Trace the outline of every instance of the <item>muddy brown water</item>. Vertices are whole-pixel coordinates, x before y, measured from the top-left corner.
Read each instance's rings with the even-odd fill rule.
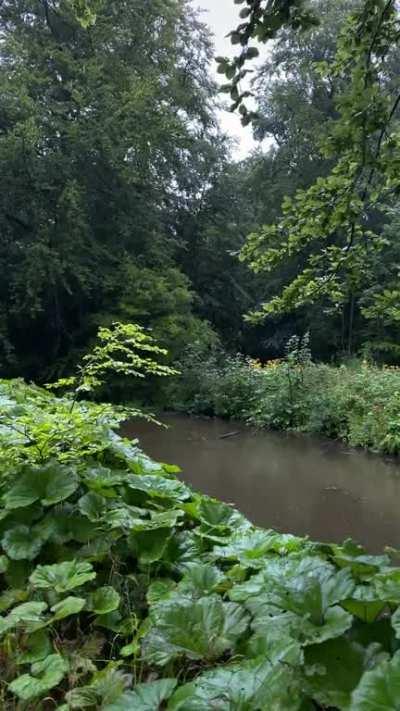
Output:
[[[371,552],[379,552],[388,545],[400,548],[400,463],[346,448],[334,442],[309,437],[251,430],[243,425],[219,420],[170,415],[162,418],[169,428],[165,429],[143,422],[135,422],[125,426],[124,433],[131,437],[137,437],[143,450],[156,460],[176,464],[182,467],[182,479],[202,492],[233,504],[257,525],[311,537],[316,540],[337,541],[350,537],[366,546]]]

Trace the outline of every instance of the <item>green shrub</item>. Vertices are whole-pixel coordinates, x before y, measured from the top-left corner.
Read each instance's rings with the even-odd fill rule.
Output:
[[[380,368],[363,363],[337,367],[313,363],[300,349],[290,352],[284,360],[263,364],[239,356],[233,357],[218,353],[205,360],[203,355],[190,353],[180,367],[182,374],[172,386],[171,401],[175,408],[186,411],[239,419],[260,427],[283,430],[294,430],[339,438],[354,446],[367,448],[378,452],[396,454],[400,452],[400,368]]]

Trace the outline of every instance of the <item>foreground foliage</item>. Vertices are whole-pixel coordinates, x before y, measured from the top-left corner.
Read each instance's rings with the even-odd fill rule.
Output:
[[[106,406],[71,402],[19,381],[2,381],[0,445],[2,467],[0,635],[1,649],[1,707],[5,709],[93,709],[151,711],[166,707],[172,711],[231,710],[249,711],[305,709],[328,706],[339,709],[396,709],[400,671],[399,641],[400,569],[392,566],[388,555],[370,556],[352,542],[328,546],[254,527],[232,507],[196,493],[176,478],[177,468],[152,462],[137,446],[114,433],[126,413]]]
[[[400,453],[400,424],[399,409],[400,387],[400,369],[396,367],[379,368],[364,361],[338,367],[312,363],[308,349],[298,345],[282,359],[263,363],[238,356],[232,357],[217,355],[211,356],[206,363],[200,364],[204,354],[192,350],[182,367],[182,378],[172,384],[171,393],[176,409],[195,413],[240,419],[257,426],[281,430],[294,430],[322,435],[343,440],[352,446],[367,448],[377,452],[395,454]]]

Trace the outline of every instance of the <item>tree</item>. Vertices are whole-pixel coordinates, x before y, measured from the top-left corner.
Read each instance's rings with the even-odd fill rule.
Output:
[[[375,229],[380,206],[388,202],[398,190],[398,132],[396,121],[400,99],[398,71],[393,67],[398,45],[398,9],[394,1],[365,0],[354,7],[343,24],[334,61],[320,61],[318,70],[325,85],[335,83],[339,88],[334,104],[338,116],[333,118],[321,149],[322,158],[332,161],[333,166],[326,176],[318,177],[308,190],[299,190],[293,198],[284,201],[281,218],[269,226],[252,234],[242,252],[242,257],[257,272],[273,272],[291,260],[301,260],[293,278],[252,315],[256,319],[327,300],[340,308],[349,303],[349,344],[354,316],[355,297],[365,288],[364,274],[369,275],[385,243]],[[245,66],[248,56],[246,49],[251,38],[265,39],[288,27],[297,32],[314,22],[312,15],[315,3],[259,3],[247,2],[248,18],[239,32],[243,47],[241,68]],[[236,80],[239,74],[239,63],[235,60],[226,70]],[[282,11],[275,20],[270,8],[280,6]],[[285,15],[290,5],[294,12]]]
[[[99,324],[99,314],[111,313],[117,318],[123,265],[131,261],[139,269],[175,268],[177,214],[202,187],[208,165],[217,159],[219,140],[215,127],[212,104],[214,88],[206,69],[212,53],[206,31],[185,0],[154,1],[144,4],[138,0],[108,2],[72,0],[5,0],[0,7],[1,46],[0,51],[0,158],[2,165],[3,188],[0,198],[0,266],[1,270],[0,357],[3,369],[30,377],[50,377],[46,367],[55,360],[75,358],[75,351],[83,349]]]

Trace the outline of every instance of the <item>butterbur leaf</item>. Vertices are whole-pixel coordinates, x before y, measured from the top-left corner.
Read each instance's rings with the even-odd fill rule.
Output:
[[[99,615],[107,614],[114,611],[119,607],[120,599],[118,592],[111,587],[106,586],[98,589],[89,595],[87,605],[88,609]]]
[[[213,554],[216,558],[233,560],[237,560],[243,565],[248,567],[261,568],[265,563],[265,555],[270,552],[274,552],[282,554],[305,550],[309,544],[306,540],[287,534],[280,534],[273,531],[266,531],[259,529],[249,529],[249,531],[244,533],[242,532],[235,534],[227,544],[214,549]]]
[[[146,596],[147,602],[149,606],[155,605],[157,603],[161,600],[167,598],[172,591],[176,588],[176,583],[172,579],[166,578],[159,578],[161,579],[156,579],[151,582],[147,590]]]
[[[18,655],[17,658],[18,664],[31,664],[39,661],[51,655],[52,647],[48,634],[45,629],[41,629],[29,635],[25,639],[20,642]]]
[[[224,579],[224,575],[217,567],[210,564],[194,563],[188,563],[184,576],[179,586],[180,591],[187,590],[199,597],[201,597],[207,594],[211,594]]]
[[[378,599],[378,596],[374,588],[368,585],[358,585],[355,589],[349,599],[344,600],[341,604],[346,610],[366,623],[370,623],[374,621],[383,610],[387,604],[383,601]]]
[[[384,662],[371,671],[365,672],[357,688],[352,695],[351,711],[391,711],[395,711],[399,708],[400,690],[400,652],[398,652],[391,661]]]
[[[145,565],[150,565],[161,560],[165,552],[171,537],[171,528],[158,528],[154,530],[144,531],[136,533],[132,533],[129,539],[129,544],[131,549],[137,556],[140,564]]]
[[[124,471],[116,471],[100,466],[87,469],[83,472],[83,477],[88,488],[101,493],[102,490],[114,487],[123,483],[127,475]]]
[[[0,617],[0,635],[9,630],[21,625],[25,631],[33,631],[42,625],[43,625],[42,614],[47,608],[47,603],[43,602],[28,602],[20,605],[15,608],[5,617]]]
[[[110,663],[106,668],[99,672],[95,673],[90,684],[84,687],[74,689],[66,694],[66,700],[70,709],[80,709],[93,706],[99,708],[104,709],[120,700],[123,696],[127,686],[131,681],[131,677],[118,669],[118,664],[114,663]]]
[[[89,492],[79,499],[78,505],[80,512],[92,522],[100,522],[106,514],[110,506],[110,501],[103,496],[95,492]]]
[[[249,615],[238,605],[231,603],[224,603],[218,595],[205,597],[195,601],[182,597],[172,595],[169,599],[160,602],[152,611],[153,627],[144,641],[143,646],[145,657],[148,661],[163,665],[178,655],[183,654],[192,659],[218,659],[226,650],[234,647],[236,642],[248,627]]]
[[[306,556],[301,558],[273,558],[264,563],[264,567],[258,575],[252,577],[248,581],[233,588],[230,593],[231,600],[240,601],[245,601],[251,596],[262,595],[264,601],[284,610],[288,610],[296,614],[309,619],[313,624],[322,625],[326,611],[340,601],[349,597],[354,589],[354,583],[349,572],[345,570],[336,573],[334,567],[319,557]]]
[[[17,602],[25,602],[28,596],[28,591],[24,590],[14,589],[8,589],[0,594],[0,613],[1,613],[7,610],[11,607]]]
[[[378,574],[374,576],[373,583],[378,599],[379,599],[385,602],[391,602],[400,604],[400,569],[396,568],[387,572]]]
[[[307,615],[301,615],[285,610],[280,610],[274,605],[270,605],[269,599],[262,605],[263,598],[255,599],[253,605],[253,600],[246,603],[247,608],[255,614],[252,625],[256,638],[267,635],[269,639],[277,639],[290,641],[297,640],[304,646],[321,643],[327,640],[339,637],[351,628],[353,617],[339,606],[333,606],[327,610],[321,623],[317,624],[311,621]]]
[[[77,614],[82,611],[86,604],[86,600],[84,598],[80,598],[71,596],[66,598],[52,607],[51,610],[53,612],[53,616],[51,622],[59,621],[69,616]]]
[[[268,661],[258,662],[254,661],[227,667],[221,667],[202,674],[197,677],[195,681],[178,688],[173,695],[168,705],[168,711],[207,711],[211,709],[226,710],[267,711],[298,711],[302,708],[303,697],[296,674],[290,667],[282,664],[273,665]]]
[[[87,582],[94,579],[96,575],[91,564],[86,562],[78,562],[74,561],[68,561],[58,564],[43,566],[41,565],[37,567],[30,577],[30,581],[33,587],[40,589],[54,589],[57,593],[62,593],[81,586]]]
[[[303,662],[303,651],[299,642],[285,635],[285,629],[279,638],[273,635],[265,634],[259,636],[255,635],[251,638],[246,646],[246,655],[250,658],[258,659],[262,658],[267,659],[274,664],[287,664],[293,667],[300,666]]]
[[[169,498],[178,501],[183,501],[191,497],[191,491],[187,486],[181,482],[175,479],[168,479],[161,476],[144,474],[138,476],[130,474],[128,475],[125,483],[129,488],[144,492],[150,497]]]
[[[362,646],[343,638],[328,641],[318,645],[309,647],[305,651],[305,656],[307,687],[311,697],[323,706],[345,709],[349,707],[352,693],[359,683],[366,664],[366,655],[365,650]]]
[[[55,462],[51,462],[45,466],[39,467],[27,466],[19,476],[15,485],[4,496],[4,500],[6,508],[11,509],[15,509],[28,506],[37,501],[40,501],[45,506],[53,505],[67,499],[78,488],[79,482],[76,472],[70,467],[63,466]]]
[[[68,670],[68,663],[61,655],[53,654],[43,660],[33,663],[31,669],[31,674],[24,674],[13,681],[8,687],[10,691],[24,701],[28,701],[43,695],[56,686],[61,682]]]
[[[168,700],[177,686],[177,679],[163,679],[157,681],[146,683],[138,684],[132,692],[126,692],[117,702],[103,706],[103,711],[127,711],[127,709],[131,709],[135,711],[154,711],[159,709],[162,703]]]
[[[4,555],[0,555],[0,574],[2,574],[6,572],[9,564],[9,562],[6,556]]]
[[[3,548],[11,559],[16,560],[32,560],[38,556],[44,542],[43,538],[37,530],[21,524],[10,529],[4,535],[2,541]]]
[[[147,531],[165,528],[169,528],[173,529],[176,525],[178,520],[183,514],[183,512],[179,510],[173,509],[160,513],[152,513],[150,519],[135,519],[131,521],[131,527],[134,532]]]

